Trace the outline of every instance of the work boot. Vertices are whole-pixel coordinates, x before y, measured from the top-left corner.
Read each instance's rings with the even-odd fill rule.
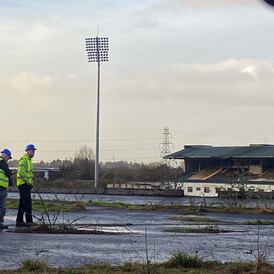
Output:
[[[24,222],[18,222],[17,220],[16,225],[16,227],[24,227],[26,223]]]
[[[0,223],[0,229],[7,229],[8,227],[9,226],[2,224],[4,223]]]

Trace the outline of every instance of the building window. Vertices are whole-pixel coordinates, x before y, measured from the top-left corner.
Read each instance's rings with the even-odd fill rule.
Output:
[[[189,187],[187,188],[188,192],[193,192],[193,188],[191,187]]]
[[[196,191],[200,191],[201,189],[201,187],[196,187]]]
[[[210,188],[208,187],[204,187],[204,193],[209,193],[210,192]]]

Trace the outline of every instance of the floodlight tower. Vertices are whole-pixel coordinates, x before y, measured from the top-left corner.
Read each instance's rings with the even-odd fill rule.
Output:
[[[92,38],[87,38],[85,39],[86,45],[86,49],[88,58],[88,62],[97,62],[98,68],[97,90],[97,106],[96,127],[96,144],[95,165],[95,176],[94,181],[95,181],[94,185],[96,189],[99,185],[99,133],[100,111],[100,62],[104,62],[108,61],[108,51],[109,49],[108,38],[104,37],[103,38],[96,36],[98,37]]]

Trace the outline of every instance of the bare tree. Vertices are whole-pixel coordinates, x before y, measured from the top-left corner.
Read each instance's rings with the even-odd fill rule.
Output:
[[[79,159],[83,160],[94,161],[94,154],[93,150],[85,145],[81,147],[80,147],[79,151],[75,153],[75,159]]]

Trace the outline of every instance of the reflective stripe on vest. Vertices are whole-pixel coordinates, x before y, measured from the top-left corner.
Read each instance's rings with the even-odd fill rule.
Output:
[[[32,160],[26,155],[24,155],[19,161],[18,167],[17,178],[17,186],[23,185],[24,183],[28,183],[29,185],[33,185],[33,171]]]

